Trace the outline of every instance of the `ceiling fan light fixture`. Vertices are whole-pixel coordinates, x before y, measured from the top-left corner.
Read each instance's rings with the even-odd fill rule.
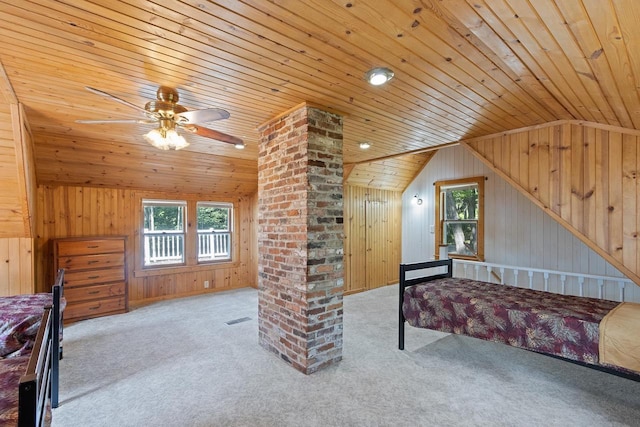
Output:
[[[150,131],[144,135],[145,140],[153,146],[162,150],[171,150],[169,149],[180,150],[190,145],[181,134],[180,136],[174,129],[167,130],[162,128],[158,128]]]
[[[366,79],[371,85],[378,86],[386,83],[394,77],[394,73],[391,69],[384,67],[377,67],[368,71],[365,75]]]

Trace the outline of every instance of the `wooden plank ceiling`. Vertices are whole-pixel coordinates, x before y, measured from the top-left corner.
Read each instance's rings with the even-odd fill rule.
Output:
[[[0,9],[1,61],[18,100],[23,103],[34,138],[38,183],[103,186],[197,193],[248,194],[257,189],[257,125],[304,101],[344,114],[344,162],[363,165],[370,160],[428,149],[452,142],[561,119],[575,119],[640,129],[639,77],[640,3],[636,0],[293,0],[289,1],[239,0],[152,0],[3,0]],[[211,128],[243,138],[248,147],[242,151],[214,140],[188,135],[191,146],[179,152],[162,152],[146,144],[142,137],[149,126],[125,124],[93,125],[74,123],[78,119],[115,119],[138,118],[137,111],[84,90],[89,85],[141,106],[153,99],[160,84],[178,88],[182,104],[191,109],[218,107],[228,110],[232,118],[207,124]],[[403,188],[423,165],[413,156],[368,168],[357,166],[350,173],[358,185],[368,182],[383,188]],[[364,79],[365,71],[380,65],[393,69],[396,77],[384,87],[371,87]],[[362,140],[372,143],[367,151],[357,148]],[[365,176],[371,173],[383,176],[375,179]]]

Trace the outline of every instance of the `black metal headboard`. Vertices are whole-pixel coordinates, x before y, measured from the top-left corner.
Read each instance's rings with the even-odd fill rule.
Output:
[[[421,283],[432,280],[452,277],[452,259],[447,259],[445,260],[440,260],[417,263],[400,264],[399,283],[399,349],[404,351],[404,329],[405,319],[402,308],[405,288]],[[407,273],[411,271],[432,269],[446,266],[447,272],[407,279]]]

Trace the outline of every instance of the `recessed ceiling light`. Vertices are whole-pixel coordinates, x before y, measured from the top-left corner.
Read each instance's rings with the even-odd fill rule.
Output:
[[[372,85],[376,86],[381,85],[387,82],[393,78],[394,74],[392,70],[388,68],[384,67],[378,67],[370,70],[365,74],[366,80]]]
[[[366,149],[370,148],[371,144],[368,142],[361,142],[359,145],[360,148],[362,149]]]
[[[241,150],[245,148],[245,144],[243,143],[237,143],[233,145],[236,147],[234,148]]]

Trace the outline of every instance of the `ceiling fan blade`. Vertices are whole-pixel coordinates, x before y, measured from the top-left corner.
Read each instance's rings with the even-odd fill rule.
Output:
[[[215,108],[210,108],[208,109],[192,110],[176,114],[175,116],[177,123],[187,123],[191,124],[198,123],[204,123],[230,118],[230,113],[223,109]]]
[[[115,96],[101,90],[86,86],[85,88],[89,91],[95,94],[102,96],[120,103],[134,109],[140,111],[146,115],[150,114],[145,109],[127,101]]]
[[[180,126],[190,132],[196,134],[200,136],[206,137],[217,140],[223,142],[236,145],[244,145],[243,140],[239,138],[217,131],[207,128],[201,126],[193,125]]]
[[[88,124],[154,124],[158,123],[158,120],[148,119],[149,120],[141,119],[124,119],[120,120],[76,120],[75,123]]]

